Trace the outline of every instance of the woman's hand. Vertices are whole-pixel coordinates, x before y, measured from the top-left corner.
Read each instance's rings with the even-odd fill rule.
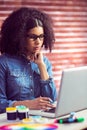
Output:
[[[46,110],[50,108],[54,108],[55,106],[51,104],[51,99],[47,97],[39,97],[33,100],[29,100],[25,101],[25,106],[29,108],[30,109],[39,109]]]
[[[43,56],[42,52],[38,52],[40,53],[35,53],[34,58],[34,62],[38,65],[40,65],[44,63],[43,60]]]
[[[39,53],[33,53],[27,57],[28,59],[34,62],[39,65],[40,64],[44,63],[43,62],[43,56],[42,52],[37,52]]]

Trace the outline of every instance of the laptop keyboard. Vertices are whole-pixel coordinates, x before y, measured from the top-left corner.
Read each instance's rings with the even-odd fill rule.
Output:
[[[55,113],[55,108],[51,108],[53,109],[49,109],[44,112]]]

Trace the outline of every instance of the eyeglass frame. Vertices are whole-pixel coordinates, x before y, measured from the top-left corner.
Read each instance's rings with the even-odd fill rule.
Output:
[[[34,34],[27,34],[27,36],[30,40],[35,41],[36,41],[38,37],[41,41],[44,40],[44,36],[46,35],[42,34],[38,35]]]

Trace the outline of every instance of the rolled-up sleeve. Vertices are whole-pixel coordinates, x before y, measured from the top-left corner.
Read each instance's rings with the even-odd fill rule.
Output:
[[[55,84],[53,76],[52,67],[52,66],[48,59],[47,60],[46,58],[45,63],[47,67],[47,71],[49,75],[49,79],[47,80],[40,80],[41,84],[42,91],[41,92],[42,96],[50,97],[53,101],[55,101],[57,97],[56,85]]]
[[[0,113],[4,113],[6,109],[6,107],[11,106],[14,102],[15,101],[8,100],[6,94],[6,81],[7,83],[6,78],[6,67],[5,67],[3,62],[0,61]]]

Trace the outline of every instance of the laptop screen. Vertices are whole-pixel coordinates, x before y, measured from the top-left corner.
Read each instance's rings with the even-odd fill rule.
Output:
[[[59,93],[58,102],[56,111],[56,115],[57,117],[63,115],[67,114],[74,111],[77,111],[87,108],[87,66],[82,66],[84,67],[77,67],[63,70],[62,75],[60,88]]]

